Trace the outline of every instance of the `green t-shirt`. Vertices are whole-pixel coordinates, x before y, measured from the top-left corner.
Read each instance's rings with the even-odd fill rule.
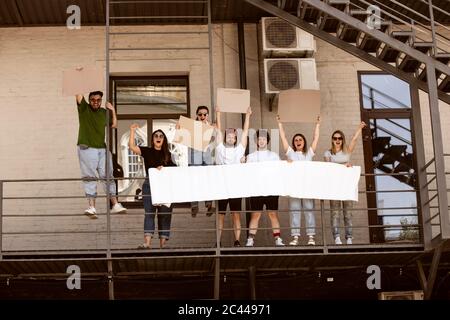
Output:
[[[79,127],[78,140],[77,145],[85,145],[89,147],[96,148],[106,148],[105,140],[105,136],[106,118],[107,110],[103,108],[100,108],[94,111],[88,103],[83,98],[80,104],[78,104]]]

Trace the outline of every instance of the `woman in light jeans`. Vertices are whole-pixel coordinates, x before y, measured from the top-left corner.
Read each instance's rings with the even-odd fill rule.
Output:
[[[358,127],[348,147],[347,147],[344,133],[340,130],[336,130],[331,137],[331,148],[324,153],[324,161],[342,164],[350,167],[350,157],[357,143],[357,139],[366,125],[364,122],[361,122]],[[351,209],[353,204],[352,201],[339,201],[331,200],[330,203],[332,232],[335,243],[339,245],[343,243],[340,238],[339,226],[340,228],[340,212],[343,212],[344,220],[346,244],[353,244],[352,223],[352,213]]]
[[[289,244],[294,246],[299,244],[299,238],[301,234],[300,228],[301,226],[301,211],[303,210],[305,216],[306,228],[307,226],[306,233],[308,236],[308,245],[315,245],[315,218],[313,210],[314,206],[314,199],[302,199],[289,197],[290,223],[292,240]],[[292,139],[292,146],[289,145],[282,123],[280,121],[279,117],[277,117],[281,140],[289,162],[296,161],[312,161],[316,150],[320,133],[320,117],[318,115],[311,145],[308,149],[306,139],[304,135],[300,133],[295,134]]]

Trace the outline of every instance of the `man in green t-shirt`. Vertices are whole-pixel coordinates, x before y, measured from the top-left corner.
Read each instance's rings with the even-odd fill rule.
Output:
[[[101,179],[106,179],[107,175],[111,180],[113,179],[113,166],[111,153],[108,153],[108,172],[106,175],[106,154],[105,131],[107,120],[107,110],[101,107],[103,93],[99,91],[89,93],[89,104],[80,93],[76,97],[79,121],[78,143],[77,142],[81,173],[84,184],[84,190],[89,202],[89,207],[85,210],[85,214],[91,218],[96,219],[97,217],[95,206],[95,201],[97,194],[97,175]],[[119,203],[116,197],[111,197],[112,208],[110,213],[126,213],[126,209]],[[117,125],[117,119],[115,110],[111,103],[107,102],[105,107],[110,110],[112,116],[111,127],[116,129]],[[102,181],[106,193],[108,188],[110,195],[116,195],[116,186],[114,182],[110,181],[108,185],[105,180]]]

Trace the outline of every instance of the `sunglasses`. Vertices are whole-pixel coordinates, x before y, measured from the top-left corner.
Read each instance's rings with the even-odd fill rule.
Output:
[[[155,133],[154,138],[164,138],[164,135],[162,134],[156,134]]]
[[[332,137],[333,142],[334,141],[338,141],[336,140],[342,141],[343,139],[343,137]]]
[[[95,102],[100,102],[103,100],[101,99],[90,99],[90,101]]]
[[[209,114],[207,113],[198,113],[197,116],[201,117],[202,116],[206,116]]]

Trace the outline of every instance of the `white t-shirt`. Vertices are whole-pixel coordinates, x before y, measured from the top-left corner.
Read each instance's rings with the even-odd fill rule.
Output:
[[[247,162],[256,162],[275,161],[279,161],[280,159],[279,155],[276,153],[269,150],[266,150],[262,151],[256,151],[252,153],[247,156]]]
[[[238,164],[245,153],[245,149],[242,144],[239,143],[236,147],[227,147],[222,143],[220,143],[216,148],[216,164],[220,165],[229,164]]]
[[[344,153],[342,150],[336,153],[337,154],[332,154],[330,150],[326,150],[328,151],[325,151],[324,156],[326,158],[330,158],[330,161],[334,163],[345,164],[349,162],[350,160],[350,154],[348,153]]]
[[[299,151],[295,151],[289,146],[288,150],[287,150],[286,154],[288,158],[289,159],[293,161],[312,161],[313,158],[315,154],[311,147],[310,147],[306,153]]]

